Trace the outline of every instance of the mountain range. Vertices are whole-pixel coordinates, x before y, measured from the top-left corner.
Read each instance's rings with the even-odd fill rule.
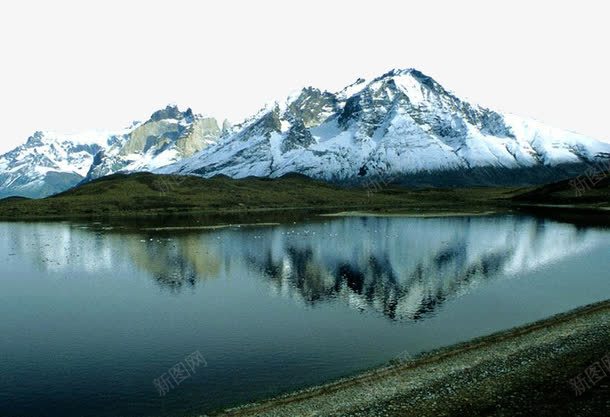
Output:
[[[221,130],[216,119],[195,114],[189,109],[182,112],[175,106],[169,106],[150,115],[150,119],[144,122],[135,122],[124,130],[117,132],[71,135],[60,135],[48,132],[36,132],[22,145],[0,157],[0,198],[15,195],[30,197],[42,197],[64,191],[80,183],[118,172],[131,172],[150,171],[191,156],[217,140],[220,136]]]
[[[610,144],[513,115],[500,113],[462,100],[428,76],[413,68],[391,71],[371,80],[360,79],[335,93],[307,87],[283,100],[269,104],[256,114],[233,127],[226,121],[220,126],[216,119],[195,114],[189,109],[183,112],[173,105],[157,111],[145,123],[136,122],[126,130],[100,135],[71,137],[37,132],[23,145],[0,157],[0,196],[19,195],[38,197],[62,191],[79,183],[114,173],[148,171],[157,173],[198,175],[205,177],[224,175],[235,178],[254,176],[275,178],[290,173],[299,173],[317,179],[343,184],[359,184],[381,181],[413,186],[524,185],[553,182],[579,175],[592,165],[610,159]]]

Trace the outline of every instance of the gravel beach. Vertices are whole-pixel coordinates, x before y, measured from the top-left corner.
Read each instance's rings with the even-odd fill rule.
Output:
[[[350,378],[258,403],[223,411],[213,415],[224,416],[267,416],[271,417],[328,416],[336,417],[361,416],[556,416],[609,416],[610,412],[610,372],[595,383],[588,379],[586,390],[578,396],[569,381],[580,375],[587,379],[585,372],[592,365],[603,360],[610,351],[610,301],[605,301],[531,324],[430,353],[411,361],[398,359],[388,366]]]

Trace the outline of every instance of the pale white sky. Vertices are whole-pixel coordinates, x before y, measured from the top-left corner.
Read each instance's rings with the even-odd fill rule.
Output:
[[[2,122],[0,153],[22,143],[35,129],[68,132],[96,129],[120,129],[134,120],[144,120],[156,109],[171,103],[192,107],[194,111],[237,120],[257,111],[266,102],[282,98],[302,86],[310,85],[335,91],[359,77],[375,77],[393,68],[416,67],[459,95],[494,109],[534,117],[549,124],[610,141],[607,100],[610,95],[610,63],[607,50],[610,33],[608,5],[600,1],[358,1],[185,1],[113,1],[34,1],[22,0],[0,4],[0,111]]]

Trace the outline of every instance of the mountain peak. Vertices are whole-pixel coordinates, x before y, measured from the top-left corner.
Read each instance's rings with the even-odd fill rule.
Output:
[[[318,179],[354,183],[379,173],[407,184],[454,185],[527,184],[570,176],[582,169],[585,161],[593,161],[597,156],[610,150],[609,145],[542,126],[523,125],[521,121],[508,119],[502,114],[467,102],[451,93],[429,76],[414,68],[392,69],[370,81],[360,78],[335,94],[309,87],[289,96],[286,101],[275,102],[240,126],[221,142],[176,165],[180,171],[206,176],[222,174],[238,178],[254,175],[276,177],[293,171]],[[174,167],[166,167],[163,172],[173,172]]]
[[[431,89],[440,90],[444,90],[433,78],[414,68],[406,68],[404,69],[393,69],[386,73],[376,78],[373,82],[376,81],[385,80],[389,78],[400,79],[404,77],[408,77],[418,83]]]
[[[585,164],[610,154],[610,146],[578,135],[515,118],[468,103],[445,89],[431,77],[414,68],[397,68],[370,80],[361,78],[336,93],[309,87],[302,88],[283,100],[270,103],[254,115],[235,126],[224,122],[220,128],[216,119],[195,114],[190,108],[182,111],[174,103],[156,111],[144,123],[135,123],[121,132],[58,134],[49,131],[33,133],[26,144],[0,157],[0,187],[4,186],[6,192],[39,195],[48,188],[47,172],[64,173],[70,184],[85,174],[87,180],[112,173],[162,170],[167,173],[186,172],[206,176],[221,174],[239,178],[253,175],[275,177],[294,171],[317,179],[355,183],[379,173],[407,184],[440,185],[526,183],[577,175]]]
[[[187,117],[189,113],[192,118],[192,111],[189,107],[184,113],[180,111],[177,105],[173,104],[168,104],[164,109],[158,110],[153,113],[150,118],[153,121],[158,121],[168,119],[181,119]]]
[[[414,68],[394,68],[381,76],[380,78],[391,76],[397,76],[406,75],[414,73],[422,73]]]
[[[38,145],[42,144],[42,140],[44,137],[44,132],[40,131],[35,131],[27,140],[26,145],[31,146]]]
[[[367,84],[365,78],[358,78],[356,81],[342,89],[337,95],[339,99],[346,99],[364,89]]]

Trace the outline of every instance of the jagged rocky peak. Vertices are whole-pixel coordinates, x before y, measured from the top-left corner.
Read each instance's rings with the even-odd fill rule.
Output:
[[[341,100],[345,100],[358,92],[366,85],[366,80],[363,78],[359,78],[354,82],[347,86],[337,93],[337,98]]]
[[[173,119],[178,120],[183,119],[189,117],[193,117],[192,111],[189,107],[185,112],[181,112],[178,107],[179,106],[173,105],[167,105],[165,108],[154,112],[149,119],[152,121],[158,121],[166,119]]]
[[[225,120],[221,125],[212,117],[197,115],[190,108],[182,112],[175,104],[155,111],[147,121],[135,123],[124,130],[103,136],[69,136],[37,132],[23,145],[0,157],[0,186],[12,193],[25,190],[32,196],[58,191],[85,175],[90,179],[118,172],[150,171],[168,173],[193,173],[205,176],[224,175],[239,178],[253,175],[275,177],[291,173],[298,173],[323,180],[355,183],[379,174],[405,184],[432,186],[530,184],[557,180],[581,174],[583,166],[610,155],[610,144],[511,115],[504,115],[460,99],[429,76],[411,68],[393,70],[370,80],[359,79],[336,93],[308,87],[282,101],[271,104],[235,127]],[[68,175],[49,188],[48,172]]]
[[[182,158],[183,157],[188,157],[200,151],[209,145],[216,142],[221,135],[222,132],[216,119],[212,117],[197,116],[185,130],[181,136],[176,141],[176,146]]]
[[[355,124],[358,131],[359,138],[370,137],[374,134],[378,127],[382,125],[385,119],[397,106],[410,107],[411,103],[405,88],[400,88],[395,79],[389,73],[368,83],[361,82],[353,84],[342,92],[345,100],[342,110],[338,117],[339,126],[346,129]],[[357,84],[361,87],[355,89],[352,87]],[[345,94],[351,89],[351,95]]]
[[[283,101],[277,101],[267,105],[254,116],[247,119],[239,125],[233,126],[229,129],[223,128],[223,132],[235,133],[240,140],[248,141],[251,137],[262,136],[269,138],[273,133],[289,135],[288,142],[295,139],[294,144],[311,144],[311,135],[304,130],[318,126],[334,115],[339,108],[339,102],[335,94],[312,87],[306,87],[297,93],[293,94]],[[292,149],[292,145],[288,144],[282,146],[287,149]]]
[[[417,70],[410,68],[393,70],[369,81],[359,79],[335,94],[308,87],[284,101],[274,103],[239,125],[217,145],[203,150],[191,158],[165,168],[159,172],[189,172],[205,176],[224,175],[239,178],[253,175],[275,177],[294,172],[323,180],[352,183],[357,183],[369,177],[382,175],[400,183],[430,186],[531,184],[562,179],[579,173],[583,168],[583,161],[592,161],[610,151],[610,145],[532,121],[500,113],[469,103],[447,90],[431,77]]]
[[[281,149],[282,153],[284,153],[297,148],[306,148],[315,143],[315,140],[311,134],[311,133],[301,118],[289,118],[290,126],[283,141],[282,140]]]
[[[465,134],[466,126],[463,121],[474,126],[483,133],[495,136],[515,137],[499,113],[473,105],[460,99],[448,91],[432,78],[415,69],[395,69],[380,76],[356,90],[352,88],[353,94],[347,97],[343,111],[339,117],[339,123],[346,128],[354,119],[365,123],[365,135],[372,135],[375,131],[374,127],[382,123],[386,116],[398,112],[407,114],[424,129],[441,137],[453,137]],[[343,90],[345,93],[351,86]]]
[[[338,100],[335,94],[325,91],[324,92],[314,87],[305,87],[295,99],[289,102],[288,107],[288,111],[296,118],[300,119],[306,128],[317,126],[323,122],[338,109]]]
[[[66,189],[78,183],[87,172],[95,154],[102,148],[102,144],[96,142],[99,138],[84,135],[80,137],[74,137],[46,132],[37,131],[27,139],[25,143],[0,156],[0,198],[10,196],[43,197]]]
[[[176,105],[169,105],[164,108],[154,112],[146,122],[135,122],[125,129],[114,132],[93,132],[75,135],[57,134],[50,132],[36,132],[22,145],[0,157],[0,195],[24,195],[34,197],[40,197],[64,190],[84,179],[89,180],[118,172],[149,171],[193,155],[211,144],[216,142],[221,133],[218,123],[213,117],[197,115],[190,108],[182,112]]]
[[[215,118],[194,115],[190,108],[183,112],[175,105],[169,105],[165,108],[154,112],[148,121],[136,127],[128,136],[120,151],[122,155],[145,153],[150,150],[161,152],[169,146],[177,145],[183,158],[200,151],[210,141],[219,137],[221,131]]]
[[[244,122],[236,127],[238,131],[237,137],[241,140],[247,141],[250,137],[257,136],[262,136],[269,137],[274,132],[280,133],[282,129],[282,119],[281,121],[282,112],[279,104],[276,102],[263,108],[255,117],[248,119]]]
[[[123,135],[115,137],[107,149],[96,157],[87,176],[88,180],[118,172],[149,171],[191,156],[217,141],[221,134],[220,128],[216,119],[212,117],[196,114],[189,108],[182,112],[176,105],[169,105],[162,109],[154,112],[146,122],[137,124]]]
[[[443,112],[452,113],[456,113],[464,117],[465,120],[479,129],[482,133],[494,136],[514,138],[514,135],[501,114],[486,108],[471,104],[457,97],[446,89],[433,79],[417,70],[413,69],[409,69],[407,73],[431,94],[427,95],[425,104],[432,103],[440,106]],[[404,75],[404,71],[402,72],[398,71],[398,74]]]
[[[415,80],[420,84],[431,90],[437,91],[443,94],[448,94],[448,92],[437,82],[431,77],[414,68],[407,68],[405,69],[393,69],[385,74],[381,75],[378,79],[391,78],[410,77]]]
[[[44,133],[41,131],[36,131],[27,139],[26,144],[28,146],[35,146],[42,145],[42,140],[44,137]]]
[[[222,123],[221,134],[221,136],[225,136],[233,132],[234,125],[227,119],[224,119]]]

